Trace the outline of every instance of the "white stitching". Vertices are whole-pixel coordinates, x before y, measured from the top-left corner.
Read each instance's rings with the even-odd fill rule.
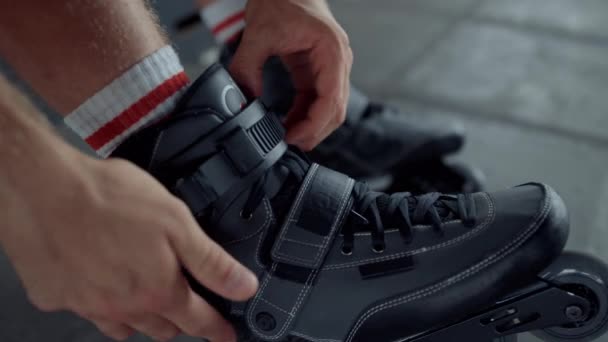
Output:
[[[451,240],[433,246],[420,248],[416,250],[399,253],[385,256],[359,260],[351,262],[329,265],[323,267],[323,270],[335,270],[358,266],[372,262],[377,262],[396,259],[400,258],[404,256],[413,255],[434,251],[443,248],[459,243],[470,238],[488,226],[494,220],[494,207],[487,194],[483,193],[489,204],[488,215],[485,221],[477,227]]]
[[[499,261],[503,259],[515,249],[528,240],[528,237],[535,233],[538,228],[539,224],[546,215],[548,211],[550,202],[546,199],[543,209],[526,230],[501,249],[500,251],[462,272],[439,283],[403,297],[394,299],[376,306],[368,310],[357,322],[347,337],[346,342],[350,342],[357,332],[366,321],[378,312],[422,298],[435,293],[458,282],[463,280],[485,268],[489,265]],[[543,187],[546,193],[549,189],[547,187]]]
[[[291,313],[275,304],[269,301],[262,297],[261,296],[260,300],[266,303],[272,307],[288,315],[292,315]]]
[[[311,287],[310,284],[311,282],[316,276],[320,269],[314,269],[309,276],[297,299],[295,304],[291,311],[293,313],[283,325],[282,329],[274,335],[270,336],[264,335],[263,336],[268,339],[275,340],[279,338],[287,329],[290,325],[290,324]],[[341,216],[344,210],[345,206],[348,201],[349,195],[352,190],[352,186],[355,180],[349,179],[345,190],[342,196],[340,203],[340,208],[337,213],[338,215],[337,217]],[[339,219],[334,221],[334,227],[332,227],[331,231],[335,231],[337,224],[340,220]]]
[[[314,247],[322,247],[322,245],[318,244],[308,243],[292,239],[288,238],[284,238],[284,242],[285,241],[293,243],[298,244],[305,246]]]
[[[263,244],[264,239],[268,233],[268,229],[267,231],[268,226],[267,226],[263,229],[266,229],[260,236],[258,240],[258,244],[257,245],[255,254],[254,259],[258,267],[259,267],[263,270],[267,267],[263,264],[259,258],[260,254],[260,249]],[[269,211],[269,216],[270,220],[269,221],[269,225],[275,222],[274,216],[272,212],[273,211]]]
[[[282,326],[281,330],[274,335],[269,336],[262,334],[256,329],[252,319],[253,313],[255,308],[272,277],[277,267],[277,263],[274,263],[270,271],[264,279],[262,286],[254,298],[249,309],[248,308],[247,320],[251,329],[256,330],[258,334],[266,339],[273,340],[277,340],[289,327],[299,308],[311,287],[311,282],[320,270],[319,268],[313,270],[307,279],[299,294],[295,303],[290,312],[292,313]],[[336,213],[336,218],[330,231],[333,233],[328,236],[334,235],[333,232],[338,228],[338,223],[342,221],[341,218],[351,193],[354,182],[355,181],[349,178],[341,198],[339,210]],[[325,239],[326,241],[324,245],[325,247],[329,243],[330,239]],[[314,171],[316,174],[316,169]]]
[[[291,209],[286,222],[282,227],[280,235],[277,241],[277,244],[274,248],[278,254],[282,255],[284,254],[280,252],[280,248],[282,244],[282,241],[291,226],[289,223],[292,222],[293,218],[299,207],[301,201],[304,196],[308,191],[308,187],[311,182],[315,177],[318,169],[319,164],[313,164],[309,173],[307,176],[308,177],[305,181],[298,194],[295,202]]]
[[[346,189],[341,200],[339,209],[336,213],[333,224],[331,228],[330,232],[323,241],[324,241],[323,246],[319,249],[314,261],[315,266],[319,262],[322,255],[323,251],[325,251],[329,243],[335,235],[335,232],[338,227],[338,224],[341,220],[342,215],[348,201],[350,193],[349,189],[353,190],[352,189],[352,184],[353,186],[355,180],[349,179],[345,187]]]
[[[255,308],[265,289],[272,278],[272,275],[275,271],[278,264],[274,263],[271,268],[269,273],[265,275],[263,282],[259,290],[256,294],[250,305],[247,309],[247,321],[249,326],[252,330],[256,329],[253,320],[253,313]]]
[[[417,225],[413,225],[414,230],[415,229],[419,229],[424,228],[432,229],[434,227],[431,225],[427,225],[419,224]],[[399,228],[388,228],[383,231],[386,233],[397,233],[399,232]],[[353,235],[358,236],[369,236],[373,234],[370,232],[358,232]],[[443,222],[445,224],[459,223],[463,221],[459,219],[453,219],[455,220],[451,220]]]

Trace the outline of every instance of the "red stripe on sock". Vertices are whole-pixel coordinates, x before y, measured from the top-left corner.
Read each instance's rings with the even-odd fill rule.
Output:
[[[93,149],[98,150],[113,139],[121,134],[147,115],[158,106],[188,84],[189,80],[184,71],[182,71],[164,82],[149,93],[140,99],[113,119],[107,123],[86,139],[86,141]]]
[[[219,23],[212,29],[212,33],[215,35],[239,21],[244,19],[245,17],[245,11],[243,10],[227,18],[223,21]]]

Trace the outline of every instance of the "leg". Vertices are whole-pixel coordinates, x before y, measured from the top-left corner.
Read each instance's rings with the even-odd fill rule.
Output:
[[[0,52],[27,82],[56,110],[66,118],[66,123],[102,156],[106,156],[128,135],[150,122],[160,118],[172,110],[176,95],[187,85],[187,80],[177,56],[168,43],[154,16],[143,1],[109,1],[105,2],[67,1],[61,5],[40,1],[26,1],[11,5],[0,13],[1,24]],[[38,22],[47,30],[48,34],[41,34],[38,26],[21,24],[23,18]]]

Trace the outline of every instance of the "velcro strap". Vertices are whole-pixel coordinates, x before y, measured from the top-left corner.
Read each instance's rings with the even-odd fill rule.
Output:
[[[258,292],[247,308],[247,323],[251,330],[261,339],[270,341],[281,340],[288,334],[304,304],[328,253],[351,204],[351,197],[354,181],[346,176],[313,163],[309,170],[279,233],[271,252],[273,262],[270,270],[264,277]]]
[[[191,153],[202,154],[212,154],[213,155],[200,165],[191,175],[180,180],[174,188],[174,193],[183,200],[195,214],[201,212],[234,187],[245,188],[276,163],[287,149],[287,144],[283,141],[284,129],[278,118],[273,113],[267,113],[264,107],[257,101],[251,104],[242,112],[229,121],[217,128],[213,133],[190,148]]]
[[[329,246],[336,232],[338,221],[342,215],[346,204],[347,195],[352,188],[353,181],[342,174],[315,164],[308,173],[274,245],[272,251],[272,258],[277,262],[314,269],[319,268],[323,261]]]

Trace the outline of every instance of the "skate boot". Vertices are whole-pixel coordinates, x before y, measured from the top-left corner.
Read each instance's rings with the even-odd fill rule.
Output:
[[[350,94],[345,123],[341,126],[310,153],[313,161],[360,180],[366,180],[373,184],[383,184],[378,189],[398,189],[418,193],[424,188],[442,192],[470,192],[481,191],[483,176],[479,170],[463,164],[450,165],[443,162],[443,157],[460,150],[464,142],[464,126],[457,121],[447,119],[439,123],[423,117],[400,112],[396,109],[386,105],[370,101],[362,92],[351,86]],[[291,107],[293,98],[295,92],[289,75],[279,58],[273,57],[267,62],[264,69],[264,88],[261,100],[271,111],[279,114],[288,112]],[[238,41],[227,46],[222,52],[220,60],[223,65],[228,66],[239,43]],[[429,178],[421,174],[411,174],[412,164],[417,164],[416,170],[437,167],[435,174],[440,173],[441,177]]]
[[[232,302],[216,297],[194,282],[193,287],[238,327],[242,337],[262,341],[439,341],[422,337],[431,332],[436,332],[485,312],[507,297],[514,299],[519,290],[535,282],[538,274],[560,255],[568,235],[568,217],[563,201],[550,187],[537,183],[525,184],[509,190],[461,195],[428,194],[413,196],[407,193],[388,194],[370,191],[367,186],[331,169],[309,162],[303,154],[285,144],[281,122],[257,100],[248,101],[225,70],[215,64],[197,80],[185,94],[171,117],[137,133],[115,151],[114,156],[130,160],[149,172],[186,203],[207,234],[259,277],[260,287],[255,297],[246,302]],[[484,322],[492,334],[499,334],[494,326],[504,315]],[[577,296],[566,297],[578,305]],[[585,313],[586,306],[581,304],[580,311]],[[510,327],[522,328],[514,323]]]

